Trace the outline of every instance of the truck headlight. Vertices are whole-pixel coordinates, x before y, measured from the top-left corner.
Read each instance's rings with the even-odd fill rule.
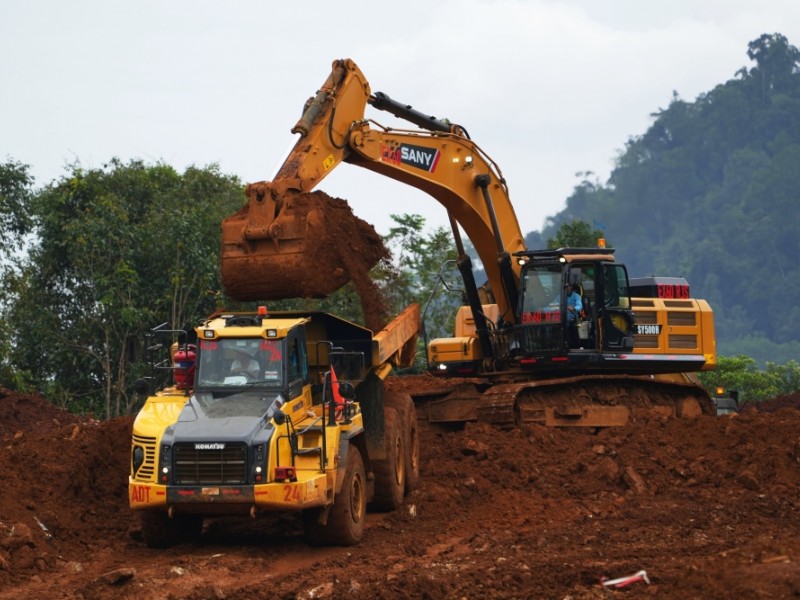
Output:
[[[136,445],[138,446],[134,446],[132,453],[132,471],[135,476],[144,461],[145,457],[145,453],[143,447]]]

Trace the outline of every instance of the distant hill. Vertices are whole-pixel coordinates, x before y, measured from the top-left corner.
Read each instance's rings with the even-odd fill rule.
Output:
[[[683,276],[689,280],[694,296],[708,299],[715,312],[720,353],[746,353],[762,361],[782,362],[800,356],[800,80],[800,52],[781,34],[765,34],[748,44],[747,56],[756,66],[739,70],[733,78],[689,103],[674,95],[668,107],[653,114],[654,122],[643,135],[629,139],[607,182],[584,180],[567,200],[565,209],[548,220],[543,231],[528,233],[529,247],[542,247],[562,223],[577,219],[602,228],[633,277],[653,274]]]

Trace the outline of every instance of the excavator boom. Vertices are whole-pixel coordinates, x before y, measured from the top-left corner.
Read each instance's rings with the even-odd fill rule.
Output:
[[[506,291],[495,295],[502,315],[512,322],[519,268],[510,259],[510,253],[525,250],[523,238],[504,180],[496,164],[457,126],[423,114],[379,92],[373,95],[363,74],[351,60],[337,60],[322,87],[307,103],[303,115],[291,131],[301,135],[273,180],[247,185],[247,205],[223,222],[222,278],[229,296],[242,300],[325,296],[345,284],[352,275],[347,256],[337,255],[331,237],[336,228],[322,200],[311,192],[341,161],[360,166],[427,192],[447,209],[460,246],[458,224],[473,243],[487,273],[489,289]],[[365,118],[366,105],[388,112],[426,129],[406,130],[383,127]],[[367,257],[373,266],[381,256]]]

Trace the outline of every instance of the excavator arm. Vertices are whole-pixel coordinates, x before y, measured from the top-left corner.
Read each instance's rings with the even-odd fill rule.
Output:
[[[488,284],[502,318],[514,323],[520,266],[510,256],[525,249],[521,231],[504,180],[496,163],[476,145],[460,127],[421,113],[380,93],[372,94],[367,80],[352,60],[337,60],[323,86],[306,104],[303,114],[291,132],[301,135],[273,180],[247,185],[248,205],[223,222],[222,278],[228,294],[237,299],[276,299],[302,295],[323,297],[348,281],[335,256],[325,252],[328,232],[316,206],[309,206],[309,192],[342,161],[359,166],[423,190],[447,209],[462,264],[462,274],[470,268],[460,238],[459,226],[472,242],[487,273]],[[406,120],[422,129],[409,130],[384,127],[364,117],[367,104]],[[477,293],[473,293],[470,303],[480,309]],[[303,280],[302,290],[291,282]]]

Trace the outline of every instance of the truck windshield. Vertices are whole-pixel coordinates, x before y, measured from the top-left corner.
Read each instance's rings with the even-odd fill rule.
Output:
[[[215,340],[201,340],[200,344],[196,383],[197,388],[222,387],[231,386],[236,387],[257,384],[279,387],[283,384],[284,371],[283,366],[283,348],[284,340],[270,340],[259,338],[222,338]]]

